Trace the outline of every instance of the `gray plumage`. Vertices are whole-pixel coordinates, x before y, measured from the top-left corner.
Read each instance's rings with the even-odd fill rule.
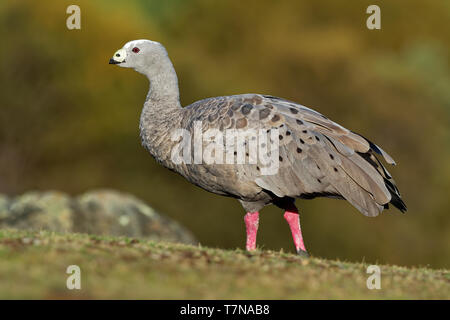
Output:
[[[147,40],[138,40],[127,43],[124,48],[127,52],[121,54],[126,56],[123,61],[112,61],[123,67],[131,67],[147,76],[150,81],[150,89],[141,116],[140,125],[142,144],[160,164],[180,174],[192,183],[210,192],[238,199],[248,212],[258,211],[267,204],[272,204],[285,208],[297,198],[312,198],[321,196],[345,199],[366,216],[376,216],[391,203],[402,211],[407,209],[391,176],[378,158],[383,158],[388,164],[395,164],[394,160],[383,150],[372,142],[332,121],[316,111],[291,101],[271,96],[256,94],[247,94],[204,99],[182,108],[179,101],[179,92],[176,74],[164,47],[158,43]],[[279,171],[273,175],[261,175],[261,164],[175,164],[171,158],[171,152],[178,142],[171,139],[174,130],[184,128],[194,135],[194,121],[201,121],[203,133],[209,129],[266,129],[279,128]],[[136,45],[147,53],[138,58],[128,51]]]

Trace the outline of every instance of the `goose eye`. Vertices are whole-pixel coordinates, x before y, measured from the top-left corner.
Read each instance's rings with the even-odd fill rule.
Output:
[[[135,46],[132,50],[132,52],[137,53],[141,50],[140,49],[136,47]]]

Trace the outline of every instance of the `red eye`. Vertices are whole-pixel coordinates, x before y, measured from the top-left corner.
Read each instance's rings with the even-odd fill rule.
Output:
[[[134,47],[132,50],[132,52],[137,53],[141,50],[137,47]]]

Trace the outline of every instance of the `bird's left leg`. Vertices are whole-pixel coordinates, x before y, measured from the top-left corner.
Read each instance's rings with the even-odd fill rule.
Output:
[[[255,250],[256,246],[256,239],[259,223],[259,212],[247,212],[247,213],[244,218],[246,226],[247,239],[246,242],[246,249],[249,251]]]
[[[298,210],[293,203],[285,212],[284,217],[288,223],[290,228],[297,253],[301,256],[306,257],[310,257],[306,250],[303,240],[301,229],[299,215]]]

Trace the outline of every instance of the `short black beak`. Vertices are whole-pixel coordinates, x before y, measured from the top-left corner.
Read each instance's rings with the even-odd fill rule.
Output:
[[[118,64],[121,63],[117,61],[112,58],[109,60],[109,64]]]

